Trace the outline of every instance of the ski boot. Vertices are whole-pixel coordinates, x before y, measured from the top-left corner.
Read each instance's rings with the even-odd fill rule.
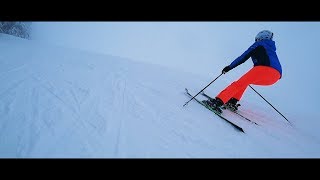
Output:
[[[239,106],[242,106],[239,104],[237,104],[238,100],[234,98],[231,98],[227,103],[223,105],[223,109],[229,109],[230,111],[235,112],[237,111]]]
[[[214,110],[220,114],[222,113],[221,106],[224,104],[223,101],[218,98],[214,99],[208,100],[203,100],[202,102]]]

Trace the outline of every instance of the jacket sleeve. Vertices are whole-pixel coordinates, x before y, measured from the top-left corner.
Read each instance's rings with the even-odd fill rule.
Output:
[[[232,69],[243,63],[250,58],[252,54],[258,45],[260,43],[256,42],[248,48],[244,53],[233,61],[233,62],[228,66]]]

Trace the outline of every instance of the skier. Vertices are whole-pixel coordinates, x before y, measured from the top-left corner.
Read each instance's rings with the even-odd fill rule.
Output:
[[[219,93],[214,99],[202,101],[220,113],[222,113],[221,107],[224,106],[232,110],[236,111],[239,105],[237,103],[241,98],[246,89],[250,84],[267,86],[275,84],[282,76],[282,68],[276,53],[276,48],[275,43],[273,40],[273,33],[268,30],[264,30],[256,34],[255,41],[242,55],[237,58],[229,65],[224,68],[221,72],[224,74],[243,63],[251,57],[254,65],[250,70],[236,81],[232,83]]]

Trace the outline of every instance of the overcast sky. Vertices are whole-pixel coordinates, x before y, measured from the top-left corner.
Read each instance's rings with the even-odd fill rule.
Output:
[[[319,49],[318,44],[319,40],[320,22],[34,22],[32,39],[46,41],[60,45],[88,50],[102,53],[131,58],[135,60],[167,65],[181,68],[185,70],[194,72],[215,70],[217,68],[220,72],[221,67],[211,67],[212,61],[221,61],[221,66],[227,65],[247,49],[254,41],[255,35],[260,31],[266,29],[271,30],[274,34],[274,39],[277,45],[279,58],[283,59],[284,63],[293,59],[297,59],[305,61],[314,61],[314,53],[317,53]]]

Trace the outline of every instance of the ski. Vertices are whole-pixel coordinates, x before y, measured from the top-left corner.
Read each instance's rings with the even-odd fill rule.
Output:
[[[222,116],[222,115],[211,108],[207,106],[202,102],[199,100],[195,98],[193,99],[198,102],[200,104],[207,108],[207,109],[211,111],[221,118],[222,119],[229,123],[230,124],[236,129],[244,133],[244,130],[239,126],[230,121],[226,118]],[[193,97],[190,93],[189,93],[187,88],[185,88],[186,92],[186,93],[188,96]]]
[[[244,116],[238,112],[236,111],[232,111],[227,108],[225,108],[232,112],[238,115],[248,121],[254,124],[258,125],[260,125],[255,122]],[[201,94],[210,100],[213,98],[203,92]]]

